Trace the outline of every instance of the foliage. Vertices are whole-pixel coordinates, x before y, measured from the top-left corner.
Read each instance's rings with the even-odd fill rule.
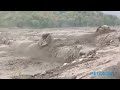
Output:
[[[95,26],[99,26],[104,24],[112,26],[119,25],[120,25],[120,21],[118,17],[111,15],[106,15],[99,11],[0,11],[0,27],[12,27],[29,28],[43,28],[60,27],[77,27],[92,26],[90,27]]]

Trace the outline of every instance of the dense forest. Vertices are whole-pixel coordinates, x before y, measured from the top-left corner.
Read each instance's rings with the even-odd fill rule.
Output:
[[[90,27],[95,26],[99,26],[105,24],[106,24],[110,26],[115,26],[120,25],[120,19],[118,17],[111,15],[106,15],[99,11],[0,11],[0,27],[11,27],[28,28],[46,28],[63,27],[81,27],[92,26]]]

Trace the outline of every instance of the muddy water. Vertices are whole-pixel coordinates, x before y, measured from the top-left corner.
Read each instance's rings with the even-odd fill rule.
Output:
[[[0,45],[0,78],[10,78],[12,76],[17,76],[22,74],[33,75],[37,73],[42,73],[46,71],[47,70],[57,67],[63,64],[63,62],[61,63],[62,59],[56,60],[58,59],[52,58],[50,58],[52,53],[48,51],[48,48],[45,48],[40,51],[38,49],[39,47],[32,48],[35,46],[35,42],[34,45],[30,45],[25,44],[25,45],[19,47],[23,47],[22,48],[16,49],[15,48],[20,46],[18,45],[20,44],[16,45],[16,44],[12,46],[14,47],[13,51],[10,51],[11,47],[9,45],[5,45],[5,44]],[[11,37],[16,40],[16,41],[21,40],[21,36],[23,41],[25,39],[31,37],[32,40],[34,40],[34,38],[32,38],[33,34],[35,37],[39,37],[41,34],[41,32],[35,33],[33,33],[37,31],[31,32],[26,31],[20,32],[22,31],[16,32],[16,35],[14,35],[15,31],[10,31],[11,35],[10,36]],[[58,38],[66,38],[66,36],[70,38],[71,37],[75,37],[87,32],[79,32],[79,30],[75,31],[74,30],[68,31],[70,30],[63,32],[65,30],[59,31],[61,30],[57,30],[58,34],[62,34],[61,35],[57,35],[57,33],[54,35],[54,31],[50,31],[51,33],[53,32],[53,37]],[[15,55],[11,53],[15,51],[14,50],[19,50],[15,52],[18,52],[20,50],[19,54],[15,53],[17,55]],[[7,37],[9,37],[9,34],[8,35]],[[61,36],[64,35],[65,37]],[[28,43],[30,44],[32,42]],[[32,58],[30,57],[31,55],[32,57]],[[46,32],[45,30],[44,32]],[[29,37],[28,35],[29,33]],[[29,48],[27,47],[29,46]],[[47,54],[47,58],[46,56]],[[38,56],[40,57],[37,57]],[[57,61],[59,62],[56,62]]]
[[[34,52],[35,50],[32,49],[26,52],[29,52],[29,55],[27,54],[29,56],[21,55],[23,53],[19,54],[21,53],[18,53],[16,55],[11,53],[13,52],[9,50],[10,48],[10,46],[8,45],[0,45],[0,78],[10,78],[10,77],[23,74],[24,75],[33,75],[37,73],[42,73],[47,70],[52,69],[61,65],[61,64],[54,61],[52,60],[54,59],[45,57],[44,53],[45,54],[43,51],[42,51],[40,55],[41,55],[41,58],[35,57],[39,55],[35,55],[40,53],[36,51],[36,52]],[[24,51],[25,48],[21,48],[24,49],[20,51]],[[34,56],[33,58],[29,57],[30,56]]]

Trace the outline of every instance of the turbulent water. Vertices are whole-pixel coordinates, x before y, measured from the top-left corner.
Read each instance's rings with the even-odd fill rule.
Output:
[[[0,34],[0,78],[12,78],[13,76],[28,75],[36,75],[36,73],[39,77],[39,73],[44,73],[52,69],[55,73],[51,74],[55,76],[58,70],[59,75],[59,78],[64,77],[64,79],[67,74],[69,75],[65,78],[68,78],[72,76],[71,71],[69,73],[67,72],[65,73],[66,70],[71,70],[71,68],[76,67],[76,69],[73,69],[75,75],[89,70],[88,67],[90,68],[97,67],[97,62],[98,64],[102,63],[106,63],[110,61],[108,58],[108,61],[106,56],[106,60],[102,59],[100,59],[104,62],[100,62],[97,57],[101,58],[105,55],[108,54],[106,53],[102,52],[102,53],[95,54],[97,49],[97,43],[101,44],[102,43],[108,41],[108,42],[112,40],[115,41],[112,43],[116,42],[115,45],[119,45],[119,39],[118,41],[115,39],[119,38],[119,34],[115,35],[115,38],[114,35],[116,33],[112,33],[108,35],[107,38],[103,38],[107,35],[103,35],[96,37],[93,33],[95,32],[96,28],[64,28],[60,29],[58,28],[54,28],[56,29],[30,30],[26,29],[20,30],[22,29],[5,30],[5,32],[3,28]],[[49,33],[52,35],[53,41],[52,43],[44,47],[40,48],[38,45],[39,40],[41,39],[41,35],[45,33]],[[120,51],[113,52],[114,50],[104,48],[106,49],[104,50],[110,50],[113,54],[118,52]],[[76,65],[78,65],[78,67],[83,68],[83,72],[82,69],[78,71]],[[88,61],[90,61],[93,63],[88,62],[89,63],[87,64],[81,64]],[[43,78],[49,78],[52,76],[49,72],[50,75]],[[77,63],[75,65],[71,64],[73,62]],[[109,44],[115,47],[113,43]],[[110,51],[108,51],[109,56],[110,55]],[[96,62],[92,61],[96,60]],[[92,63],[94,64],[96,65],[92,65]],[[88,57],[89,59],[85,58]],[[112,55],[111,58],[113,58]],[[63,68],[60,67],[64,66],[63,67]],[[97,40],[98,42],[95,41]]]

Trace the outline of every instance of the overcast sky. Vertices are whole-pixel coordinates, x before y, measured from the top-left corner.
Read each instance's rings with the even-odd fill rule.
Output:
[[[110,14],[115,15],[120,17],[120,11],[101,11],[106,14]]]

